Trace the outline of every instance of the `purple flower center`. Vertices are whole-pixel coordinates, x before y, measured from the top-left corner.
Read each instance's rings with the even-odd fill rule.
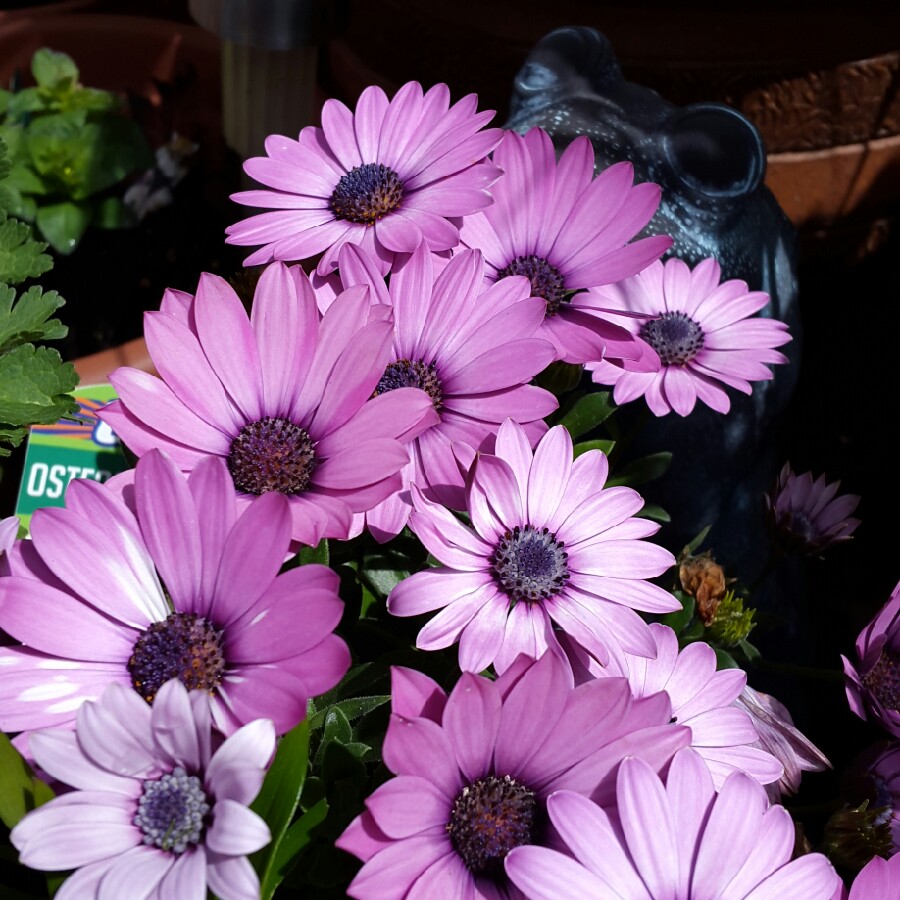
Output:
[[[287,495],[299,494],[307,488],[316,464],[316,458],[313,443],[306,430],[285,418],[266,417],[242,428],[232,443],[227,461],[236,489],[245,493],[259,495],[272,491],[278,491]]]
[[[205,827],[205,819],[211,808],[198,776],[188,776],[183,768],[177,766],[172,772],[157,779],[148,779],[143,782],[143,790],[133,822],[144,833],[143,843],[176,854],[181,854],[190,846],[199,842]]]
[[[148,702],[152,702],[159,688],[169,679],[178,678],[188,690],[202,690],[213,692],[221,682],[225,668],[222,635],[208,620],[194,613],[175,612],[169,615],[165,621],[154,623],[143,632],[135,644],[127,666],[134,688]]]
[[[641,327],[639,334],[657,353],[663,366],[684,365],[696,356],[704,344],[704,333],[699,324],[682,312],[665,312],[660,317],[644,323]]]
[[[435,363],[427,364],[420,360],[413,361],[406,359],[400,359],[387,366],[372,395],[377,396],[399,388],[413,387],[424,390],[431,399],[435,410],[439,410],[442,406],[442,396],[441,383],[436,371]]]
[[[509,776],[486,776],[465,787],[455,799],[447,829],[452,845],[472,874],[498,877],[503,875],[503,859],[513,848],[532,843],[536,812],[536,798],[535,793]]]
[[[369,225],[393,211],[399,206],[403,196],[403,184],[398,174],[388,167],[379,163],[366,163],[353,169],[341,177],[331,197],[331,208],[336,218],[359,224]]]
[[[883,648],[880,656],[871,670],[861,677],[861,682],[886,710],[900,711],[900,653]]]
[[[517,257],[504,268],[498,271],[497,276],[498,280],[508,276],[517,275],[523,275],[529,279],[531,283],[532,296],[544,298],[547,304],[546,317],[551,317],[557,314],[560,305],[564,300],[567,292],[564,280],[558,269],[548,262],[545,258],[532,255]]]
[[[567,554],[564,549],[564,543],[546,528],[538,529],[530,525],[523,525],[506,532],[496,547],[491,557],[491,572],[500,587],[514,603],[522,601],[535,602],[549,598],[559,593],[568,580]]]

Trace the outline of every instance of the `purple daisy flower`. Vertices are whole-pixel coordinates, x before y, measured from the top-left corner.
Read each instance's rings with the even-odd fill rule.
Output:
[[[352,822],[335,844],[366,862],[347,892],[358,900],[396,900],[439,897],[501,900],[523,896],[503,876],[503,858],[513,847],[546,842],[545,803],[551,792],[564,788],[604,801],[613,798],[615,771],[624,756],[639,756],[655,772],[689,741],[688,730],[668,725],[669,703],[665,695],[635,701],[623,679],[596,680],[573,689],[568,667],[550,652],[535,663],[523,656],[495,681],[469,673],[463,674],[448,698],[436,683],[417,671],[393,668],[393,712],[383,747],[384,762],[395,775],[366,800],[366,810]]]
[[[456,255],[435,279],[431,254],[424,245],[393,271],[387,287],[372,259],[357,248],[347,244],[340,254],[340,271],[344,286],[367,285],[374,300],[393,309],[395,326],[391,358],[375,390],[376,397],[402,387],[419,387],[431,397],[438,421],[409,444],[410,458],[402,473],[404,488],[364,515],[368,528],[381,541],[400,533],[411,512],[408,489],[411,482],[452,508],[462,508],[464,483],[450,443],[458,440],[474,448],[492,450],[495,433],[504,419],[511,416],[523,426],[533,441],[547,430],[542,419],[559,405],[552,393],[527,383],[554,359],[553,345],[534,337],[544,316],[541,299],[529,297],[528,281],[520,277],[484,289],[482,254],[469,250]]]
[[[844,886],[841,884],[831,900],[900,900],[900,854],[896,854],[888,860],[876,856],[860,871],[853,881],[849,894]]]
[[[746,282],[735,279],[720,283],[721,269],[714,258],[703,260],[692,270],[678,257],[664,263],[657,261],[632,278],[590,291],[591,299],[600,307],[652,318],[624,318],[623,325],[648,344],[659,357],[661,365],[657,372],[628,371],[607,361],[587,364],[595,383],[614,386],[614,400],[620,405],[644,396],[649,408],[658,417],[673,411],[685,417],[693,410],[698,399],[719,413],[728,413],[731,401],[722,385],[750,394],[751,382],[772,379],[768,365],[786,363],[788,359],[775,348],[792,340],[784,322],[752,315],[769,303],[768,293],[748,290]]]
[[[629,162],[613,165],[594,178],[594,150],[588,137],[578,137],[563,151],[558,164],[551,138],[541,128],[533,128],[524,136],[507,131],[492,160],[504,170],[504,177],[493,187],[494,205],[464,220],[459,231],[462,244],[483,251],[490,281],[521,274],[530,279],[533,293],[547,302],[541,334],[555,345],[558,358],[573,364],[602,359],[605,355],[637,359],[643,351],[626,329],[606,320],[601,309],[583,305],[583,289],[619,281],[644,269],[670,247],[673,239],[662,235],[631,241],[650,220],[659,205],[660,187],[652,183],[633,185],[633,168]]]
[[[290,546],[290,516],[288,499],[272,492],[239,509],[224,462],[212,457],[200,462],[188,479],[160,451],[151,451],[138,461],[133,488],[128,489],[129,502],[116,492],[91,480],[75,479],[68,488],[65,508],[39,509],[32,518],[32,541],[21,541],[11,554],[12,575],[0,579],[0,626],[25,646],[0,648],[0,730],[13,733],[54,726],[72,727],[79,706],[98,697],[110,682],[129,687],[149,703],[167,679],[180,677],[188,688],[206,691],[215,725],[226,734],[260,716],[272,719],[282,734],[304,719],[308,699],[336,685],[351,662],[346,644],[332,632],[343,614],[336,572],[313,563],[278,574]]]
[[[817,555],[830,545],[849,540],[861,521],[851,516],[860,501],[860,496],[847,494],[836,496],[840,485],[839,481],[826,483],[824,474],[814,480],[810,472],[795,475],[789,463],[785,463],[771,492],[765,495],[768,529],[777,546],[785,553]]]
[[[871,746],[853,760],[844,773],[843,794],[851,806],[856,807],[867,801],[869,811],[880,811],[874,822],[874,826],[887,826],[885,837],[889,837],[888,853],[892,856],[900,856],[900,742],[883,740]]]
[[[569,853],[545,847],[525,846],[512,850],[505,860],[506,875],[532,900],[559,900],[576,897],[609,900],[702,900],[706,898],[744,900],[830,900],[840,880],[826,857],[816,852],[792,860],[796,832],[790,815],[782,806],[769,806],[763,788],[743,773],[732,774],[717,795],[708,769],[694,749],[687,748],[676,753],[664,782],[642,759],[626,758],[618,769],[615,816],[578,793],[564,790],[551,795],[547,803],[549,817]]]
[[[857,667],[842,655],[843,665],[846,678],[846,693],[851,710],[862,719],[873,719],[895,737],[900,737],[900,582],[895,587],[888,602],[875,617],[861,632],[856,641]]]
[[[735,705],[749,714],[759,737],[757,746],[769,752],[782,763],[785,771],[777,782],[766,786],[771,802],[777,802],[782,795],[794,795],[799,789],[803,771],[819,772],[831,767],[830,762],[818,748],[794,726],[793,720],[787,708],[774,697],[745,686],[735,701]]]
[[[323,538],[347,538],[354,513],[363,513],[400,488],[400,469],[408,462],[408,451],[402,444],[438,420],[430,396],[416,389],[401,390],[370,400],[389,360],[393,326],[387,309],[371,307],[364,287],[344,292],[320,319],[314,293],[304,272],[277,263],[265,269],[259,279],[249,320],[239,297],[223,278],[203,274],[195,297],[168,291],[160,311],[145,315],[145,335],[150,355],[161,379],[131,368],[119,369],[109,377],[120,397],[98,413],[138,457],[154,447],[164,449],[184,472],[210,454],[227,460],[241,509],[257,495],[278,491],[289,498],[293,540],[314,546]]]
[[[411,529],[443,566],[417,572],[398,584],[388,597],[388,610],[398,616],[411,616],[442,609],[418,634],[417,647],[430,650],[447,647],[459,640],[460,668],[477,673],[492,663],[498,672],[504,671],[521,652],[536,659],[550,647],[562,652],[552,626],[554,622],[603,666],[609,662],[611,645],[639,655],[654,656],[657,650],[651,630],[635,609],[659,614],[681,607],[672,594],[644,579],[659,576],[675,562],[670,551],[641,539],[656,533],[658,525],[634,516],[644,504],[638,492],[624,486],[602,489],[608,474],[608,461],[601,451],[588,451],[573,461],[572,439],[563,425],[549,429],[533,451],[524,429],[509,418],[499,427],[495,455],[478,454],[467,477],[466,508],[472,523],[470,528],[413,486],[414,510],[410,518]]]
[[[347,241],[361,246],[374,255],[383,275],[389,270],[397,253],[410,253],[423,243],[434,251],[450,250],[459,243],[459,231],[452,219],[477,212],[493,202],[488,189],[503,172],[485,158],[504,136],[501,129],[480,130],[494,115],[493,111],[476,112],[477,96],[471,93],[450,107],[449,87],[439,83],[423,94],[421,85],[410,81],[389,101],[380,87],[368,87],[360,95],[354,115],[340,100],[328,99],[322,107],[322,127],[305,127],[296,141],[277,134],[265,141],[266,157],[251,158],[244,163],[246,173],[271,189],[236,193],[231,198],[240,204],[273,210],[229,226],[227,242],[243,246],[265,244],[244,261],[247,266],[277,260],[300,260],[323,254],[316,270],[323,275],[336,268],[339,248]]]
[[[656,647],[656,659],[614,651],[607,666],[600,666],[582,650],[573,647],[569,654],[577,682],[594,677],[626,677],[633,693],[638,698],[664,691],[672,703],[672,721],[690,728],[692,733],[691,745],[705,761],[711,772],[716,790],[720,789],[726,778],[735,771],[744,772],[763,785],[776,781],[784,774],[780,760],[757,745],[759,737],[750,714],[734,705],[746,683],[746,673],[738,668],[718,670],[715,652],[709,645],[701,641],[691,643],[679,652],[677,636],[671,628],[654,622],[650,627]]]
[[[78,710],[76,730],[47,730],[31,735],[30,748],[41,769],[73,789],[26,815],[13,829],[9,837],[23,864],[39,870],[60,871],[76,869],[55,894],[58,900],[115,897],[176,897],[180,900],[205,900],[208,888],[223,900],[251,900],[259,897],[259,879],[246,856],[269,843],[271,836],[266,823],[247,807],[259,791],[276,744],[272,721],[257,719],[243,726],[213,751],[209,706],[199,692],[188,692],[178,680],[172,680],[162,685],[152,708],[131,691],[117,684],[110,685],[98,702],[88,702]]]

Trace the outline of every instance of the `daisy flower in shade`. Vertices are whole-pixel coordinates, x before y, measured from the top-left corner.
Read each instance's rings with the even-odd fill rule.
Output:
[[[379,87],[367,87],[360,96],[354,114],[340,100],[328,99],[323,106],[321,127],[305,127],[296,141],[276,134],[265,139],[266,157],[251,158],[244,163],[246,173],[271,189],[236,193],[231,198],[241,204],[274,211],[258,214],[227,228],[227,242],[244,246],[265,244],[245,260],[245,266],[277,260],[303,260],[323,253],[317,270],[321,276],[336,268],[339,248],[347,241],[364,247],[374,255],[383,274],[389,270],[396,254],[412,252],[423,243],[433,251],[449,250],[460,242],[455,218],[474,213],[492,204],[489,188],[503,172],[485,158],[503,137],[502,129],[480,129],[495,116],[493,111],[476,112],[477,96],[471,93],[450,107],[449,88],[441,83],[423,93],[421,85],[413,81],[403,86],[390,101]]]
[[[323,538],[347,538],[354,514],[368,510],[401,487],[400,469],[408,462],[408,450],[401,444],[438,420],[430,396],[416,389],[399,390],[370,400],[389,360],[393,328],[387,308],[371,306],[365,287],[344,292],[320,319],[313,291],[303,271],[277,263],[265,269],[258,280],[249,321],[239,297],[223,278],[204,274],[195,297],[168,291],[160,311],[145,315],[145,335],[150,355],[161,378],[130,368],[119,369],[109,377],[120,397],[98,413],[138,457],[155,446],[165,450],[183,471],[190,471],[208,454],[226,459],[242,509],[257,495],[278,491],[289,499],[293,540],[314,546]]]
[[[855,665],[842,655],[843,666],[846,678],[846,693],[851,710],[862,719],[873,719],[895,737],[900,737],[900,583],[895,587],[888,602],[875,617],[861,632],[856,641],[856,654],[859,662]]]
[[[259,791],[276,744],[272,721],[257,719],[243,726],[213,751],[209,708],[200,692],[188,692],[178,680],[170,680],[161,687],[152,708],[131,691],[117,684],[110,685],[99,701],[86,703],[78,712],[75,731],[50,729],[31,735],[30,749],[41,769],[73,789],[26,815],[12,830],[10,838],[24,865],[49,872],[76,869],[54,895],[61,900],[114,897],[169,897],[184,900],[205,900],[208,889],[224,900],[251,900],[259,897],[259,879],[246,856],[264,847],[272,839],[266,823],[247,807]]]
[[[544,316],[540,298],[529,298],[528,281],[521,277],[484,288],[482,254],[467,250],[456,255],[435,279],[431,254],[424,245],[393,271],[387,287],[370,256],[349,244],[340,253],[340,270],[344,286],[367,285],[373,300],[392,308],[395,325],[390,361],[374,391],[377,397],[403,387],[419,387],[431,397],[438,420],[409,444],[410,458],[402,473],[404,493],[396,493],[364,515],[370,531],[381,541],[401,532],[411,512],[408,489],[411,482],[452,508],[462,508],[464,484],[450,442],[459,441],[478,449],[493,450],[493,439],[502,421],[509,416],[522,424],[532,441],[547,430],[542,418],[557,408],[557,400],[550,392],[527,383],[554,359],[553,345],[534,337]]]
[[[793,720],[787,708],[774,697],[745,686],[733,704],[749,714],[759,737],[757,746],[769,752],[782,763],[785,771],[777,782],[767,785],[766,789],[772,802],[777,802],[783,794],[794,795],[799,789],[803,771],[819,772],[831,767],[830,762],[818,748],[794,726]]]
[[[618,768],[615,816],[581,795],[564,789],[548,797],[548,816],[569,854],[545,847],[528,846],[515,849],[505,858],[506,875],[531,900],[702,900],[709,898],[738,900],[830,900],[840,880],[826,857],[816,852],[792,860],[796,832],[790,815],[782,806],[769,807],[763,788],[743,773],[731,774],[717,795],[707,766],[692,748],[677,752],[664,782],[643,759],[626,758]]]
[[[201,462],[188,479],[160,451],[151,451],[138,461],[131,495],[133,508],[114,490],[89,480],[72,480],[66,495],[66,508],[39,509],[31,520],[32,541],[21,541],[11,556],[12,576],[0,579],[0,626],[25,646],[0,648],[0,730],[17,733],[50,726],[71,727],[82,702],[98,698],[110,682],[128,686],[149,704],[167,679],[179,677],[188,688],[205,691],[216,727],[228,734],[257,716],[273,719],[278,733],[284,733],[304,718],[308,699],[337,684],[351,661],[345,643],[332,633],[342,614],[337,574],[323,565],[306,565],[278,574],[290,546],[290,516],[288,499],[272,492],[239,509],[224,462],[213,457]]]
[[[535,127],[524,136],[507,131],[492,158],[506,173],[493,188],[494,205],[464,220],[459,231],[462,244],[483,251],[487,266],[486,276],[492,281],[516,274],[529,277],[533,294],[547,301],[541,334],[556,346],[557,358],[576,364],[609,356],[638,359],[643,350],[626,329],[606,320],[597,305],[583,306],[581,290],[614,282],[641,271],[671,246],[671,237],[658,236],[632,241],[653,216],[659,204],[660,188],[652,183],[633,185],[633,168],[629,162],[613,165],[594,178],[594,150],[588,137],[578,137],[563,151],[558,163],[552,141],[544,130]]]
[[[649,625],[656,647],[656,659],[615,651],[611,652],[609,664],[603,668],[576,646],[569,654],[576,682],[593,677],[627,677],[634,697],[644,697],[664,690],[672,704],[672,721],[690,728],[692,735],[691,745],[705,761],[711,772],[716,789],[720,789],[726,778],[735,771],[745,772],[761,784],[777,781],[783,775],[783,766],[779,759],[756,745],[759,737],[749,714],[733,705],[746,683],[746,673],[739,669],[718,670],[715,652],[709,645],[701,641],[691,643],[679,652],[677,636],[671,628],[658,623]]]
[[[592,301],[603,308],[647,315],[653,318],[624,318],[622,324],[649,345],[662,363],[657,372],[631,372],[606,361],[587,364],[595,382],[614,387],[613,398],[620,405],[643,396],[654,415],[662,416],[672,411],[686,417],[699,400],[721,414],[730,411],[730,400],[722,385],[751,394],[751,382],[772,379],[771,364],[787,363],[787,358],[775,348],[792,340],[784,322],[752,315],[769,303],[768,293],[748,290],[746,282],[735,279],[720,283],[721,267],[712,257],[702,261],[692,270],[681,260],[673,257],[664,263],[657,261],[632,278],[591,291]]]
[[[866,852],[865,859],[874,851],[890,856],[900,856],[900,742],[883,740],[869,747],[855,758],[845,770],[842,787],[842,794],[851,807],[858,808],[867,801],[866,812],[875,816],[874,821],[869,820],[868,825],[877,829],[874,841],[867,841],[858,848]],[[865,835],[866,828],[855,827],[850,836],[855,846],[859,846],[860,834]]]
[[[768,530],[781,552],[814,555],[834,544],[849,540],[861,521],[851,516],[858,504],[861,497],[849,494],[837,495],[840,481],[826,483],[824,474],[814,480],[810,472],[795,475],[789,463],[785,463],[771,492],[765,495]]]
[[[508,419],[499,427],[495,455],[478,454],[467,476],[466,502],[471,528],[413,486],[414,508],[409,524],[426,548],[444,565],[415,573],[397,585],[388,597],[388,610],[404,617],[442,609],[418,634],[417,647],[430,650],[444,648],[459,640],[459,659],[462,670],[477,672],[492,664],[501,673],[522,653],[537,659],[550,647],[561,653],[553,622],[602,665],[608,664],[612,646],[638,655],[655,656],[656,646],[650,628],[635,610],[659,613],[681,608],[672,594],[644,579],[660,576],[675,560],[665,548],[642,540],[659,530],[653,522],[633,517],[644,504],[639,494],[629,487],[602,488],[608,474],[607,458],[599,451],[588,451],[573,461],[572,439],[563,425],[549,429],[533,451],[523,427]]]
[[[335,844],[366,862],[348,889],[348,895],[359,900],[421,900],[428,898],[518,898],[522,895],[504,878],[503,859],[513,847],[550,841],[545,822],[546,797],[562,787],[604,801],[613,798],[615,770],[626,754],[642,758],[653,771],[660,769],[689,739],[688,730],[668,725],[669,705],[665,695],[635,701],[623,679],[596,680],[573,689],[566,664],[549,652],[536,663],[522,656],[495,681],[469,673],[463,674],[448,698],[436,683],[417,671],[393,668],[392,715],[383,746],[384,763],[395,775],[366,799],[366,810],[352,822]]]

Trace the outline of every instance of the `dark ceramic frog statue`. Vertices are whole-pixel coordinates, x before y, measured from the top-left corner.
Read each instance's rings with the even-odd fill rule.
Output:
[[[535,46],[515,78],[510,117],[504,126],[522,133],[537,125],[548,131],[559,153],[578,135],[587,135],[595,146],[597,171],[623,159],[633,162],[636,181],[652,181],[662,186],[662,204],[642,235],[669,234],[675,241],[669,252],[693,266],[706,257],[715,257],[721,265],[723,280],[737,278],[770,295],[770,302],[761,314],[776,317],[788,325],[794,340],[783,349],[791,362],[775,367],[774,380],[754,383],[751,397],[730,390],[733,406],[726,416],[699,404],[686,419],[674,414],[650,421],[630,449],[629,458],[663,449],[675,452],[670,470],[660,479],[640,488],[647,500],[661,504],[673,518],[658,536],[676,551],[707,525],[713,524],[707,544],[751,578],[768,554],[762,515],[762,496],[781,466],[776,447],[778,419],[784,415],[795,386],[800,348],[794,229],[764,183],[765,148],[756,128],[737,110],[713,102],[677,107],[650,89],[625,80],[607,37],[589,27],[567,27],[551,32]],[[636,418],[638,401],[622,408],[619,417],[627,422]]]

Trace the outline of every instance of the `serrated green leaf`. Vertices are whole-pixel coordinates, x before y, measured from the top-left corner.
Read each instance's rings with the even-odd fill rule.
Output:
[[[0,424],[16,426],[29,424],[51,424],[63,417],[77,413],[77,403],[67,392],[74,390],[78,380],[75,370],[71,363],[63,363],[59,353],[52,348],[42,347],[36,348],[30,344],[24,344],[0,356]]]
[[[10,449],[19,446],[24,439],[28,432],[28,427],[13,428],[5,427],[0,426],[0,457],[8,457],[10,454]]]
[[[0,211],[0,280],[6,284],[17,284],[29,278],[36,278],[52,268],[53,262],[50,256],[44,253],[47,244],[33,240],[31,225],[6,217]]]
[[[39,207],[36,214],[35,223],[41,234],[55,251],[63,255],[70,255],[78,245],[91,220],[93,209],[91,204],[86,202],[66,202]]]
[[[604,391],[592,391],[579,398],[572,407],[561,419],[558,424],[564,425],[574,440],[602,424],[617,409],[611,400],[611,393]]]
[[[30,287],[16,302],[16,291],[7,285],[0,285],[0,354],[16,344],[58,339],[66,336],[67,329],[59,320],[51,317],[65,302],[55,290],[44,293],[40,286]]]
[[[346,718],[348,722],[352,722],[390,701],[391,695],[373,695],[375,696],[355,697],[337,702],[327,709],[323,709],[310,718],[309,722],[311,730],[316,730],[324,726],[328,709],[339,709]]]
[[[606,487],[624,485],[635,487],[660,477],[668,470],[673,454],[668,451],[662,451],[635,460],[623,468],[607,480]]]
[[[54,795],[48,786],[37,778],[23,758],[12,745],[8,737],[0,732],[0,819],[7,828],[11,828],[21,820],[25,814],[51,799]]]
[[[578,443],[574,445],[574,458],[578,458],[582,454],[591,450],[599,450],[608,456],[612,451],[616,443],[614,440],[598,439]]]
[[[11,161],[9,158],[9,149],[5,140],[0,135],[0,179],[6,178],[11,167]],[[10,93],[0,87],[0,114],[4,113]]]
[[[261,884],[271,885],[271,892],[262,896],[270,897],[280,880],[275,869],[276,855],[299,804],[308,769],[310,728],[305,720],[281,738],[274,758],[259,793],[250,808],[264,819],[269,827],[272,839],[268,845],[251,856],[251,861],[260,877]]]

